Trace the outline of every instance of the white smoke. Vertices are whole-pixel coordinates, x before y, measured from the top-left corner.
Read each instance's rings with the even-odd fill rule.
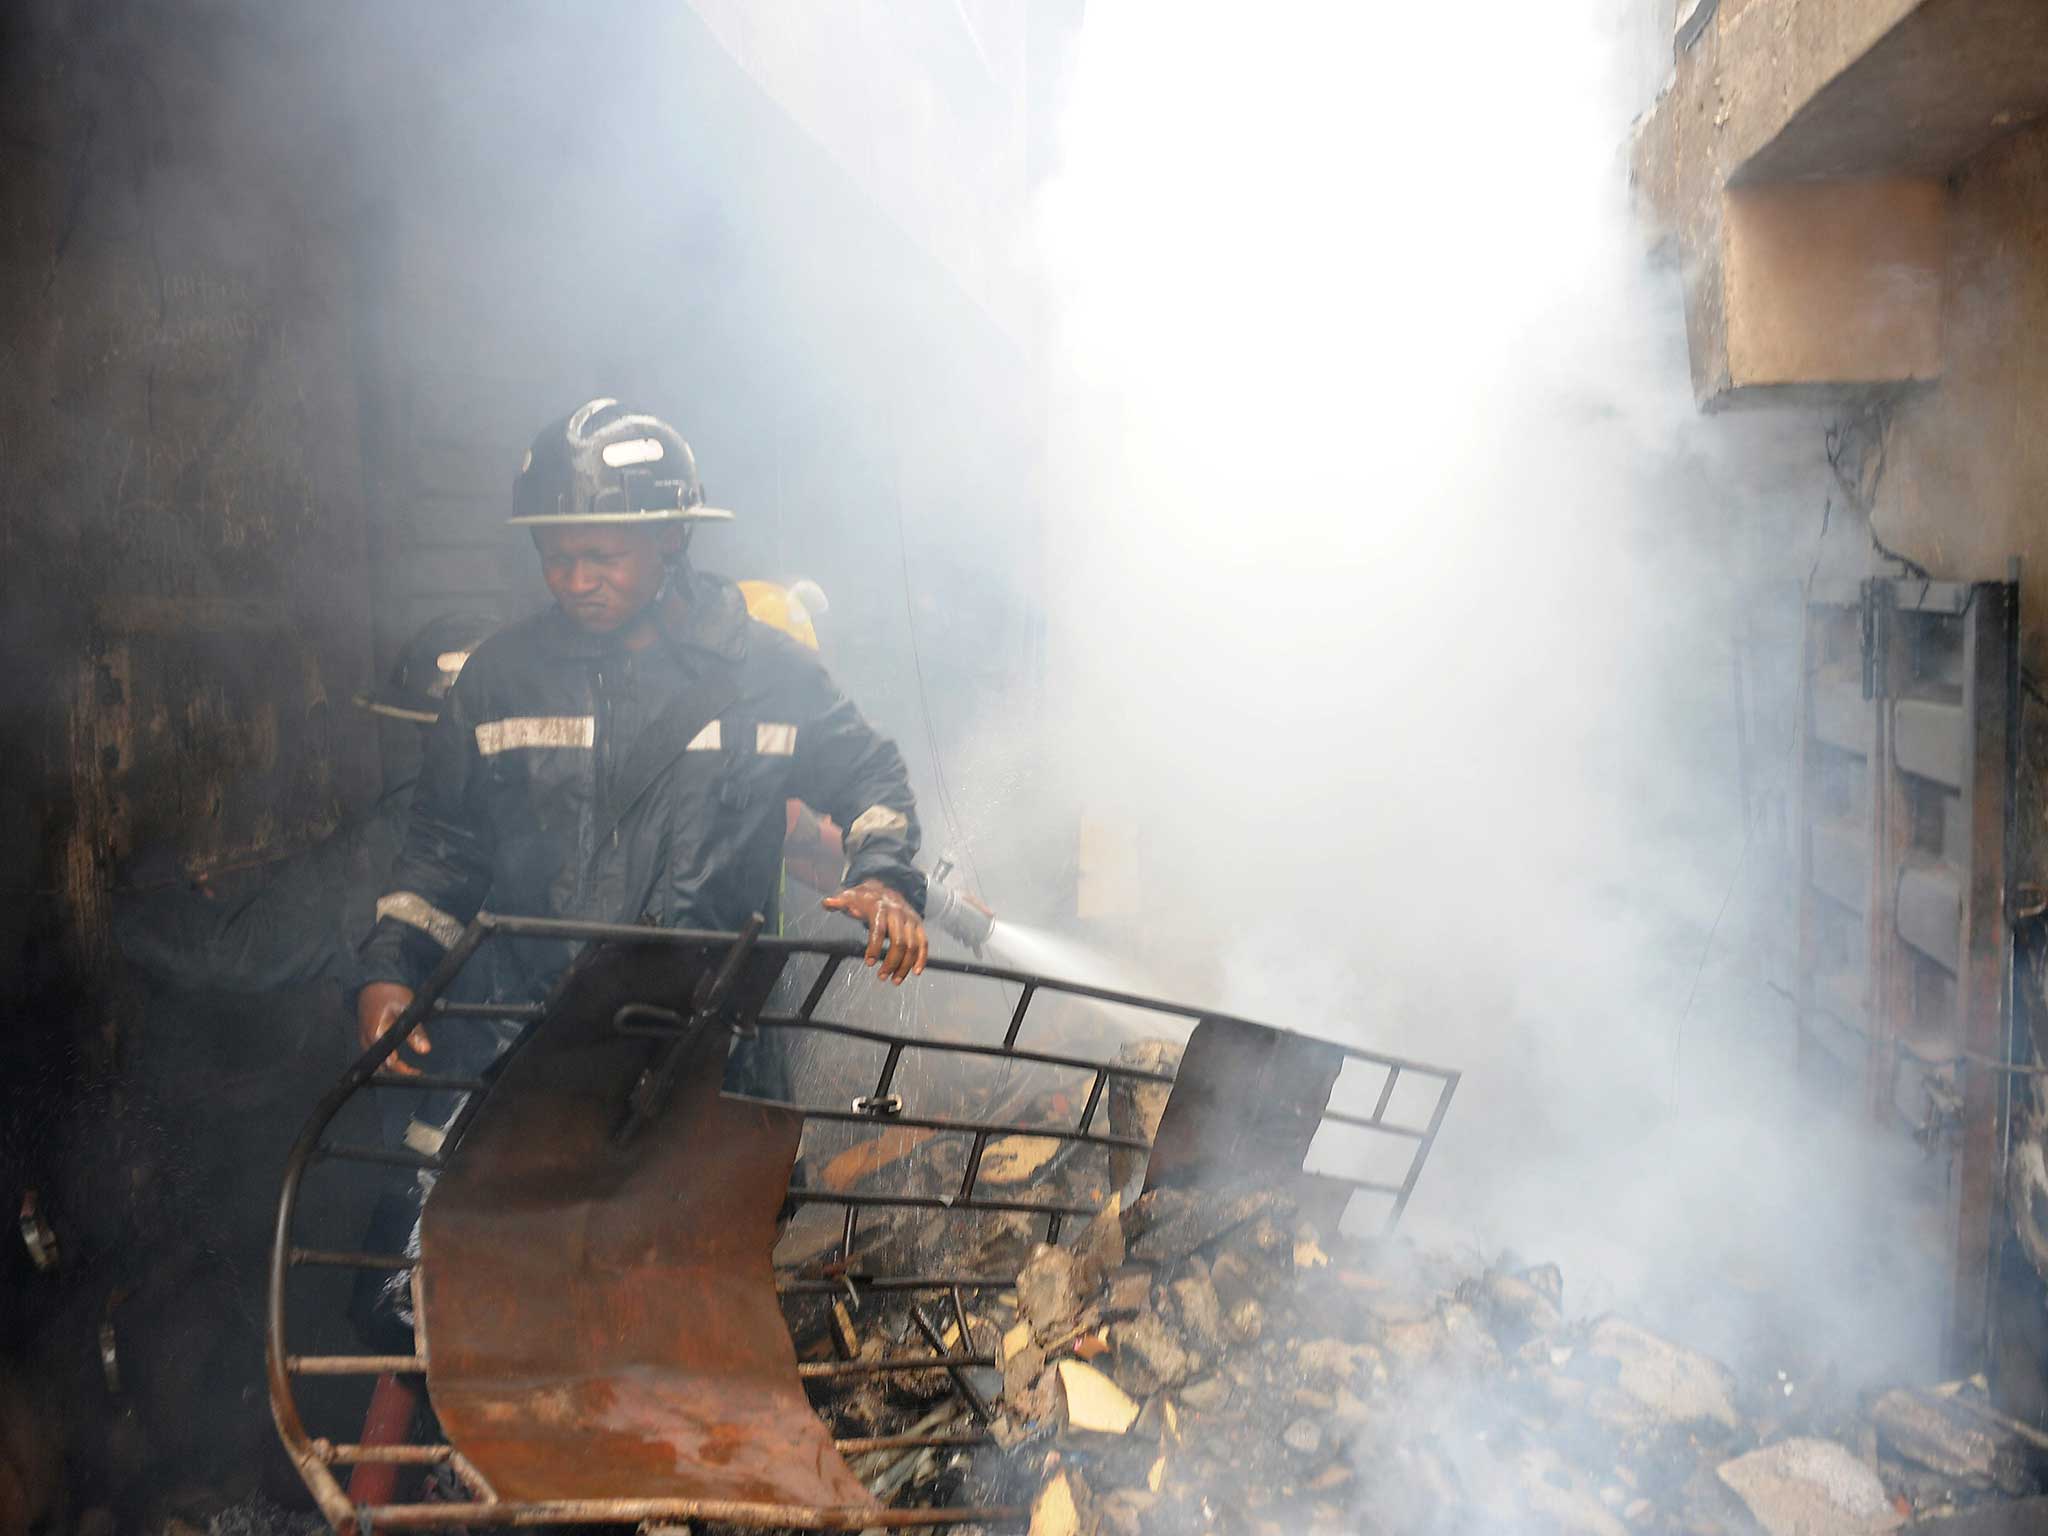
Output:
[[[1066,770],[1093,817],[1128,828],[1142,851],[1148,959],[1174,989],[1258,1017],[1463,1066],[1469,1074],[1415,1211],[1417,1225],[1567,1260],[1579,1306],[1626,1298],[1680,1312],[1735,1287],[1726,1333],[1767,1334],[1827,1313],[1883,1259],[1878,1219],[1830,1149],[1790,1091],[1792,1018],[1767,976],[1782,851],[1746,835],[1739,789],[1730,647],[1746,613],[1772,591],[1784,602],[1812,564],[1823,503],[1819,426],[1808,417],[1701,418],[1690,395],[1676,274],[1654,270],[1626,201],[1627,119],[1614,0],[1554,6],[1163,6],[1109,1],[1088,7],[1066,114],[1062,167],[1040,209],[1054,316],[1052,636]],[[1939,1317],[1916,1295],[1883,1336],[1910,1350]]]

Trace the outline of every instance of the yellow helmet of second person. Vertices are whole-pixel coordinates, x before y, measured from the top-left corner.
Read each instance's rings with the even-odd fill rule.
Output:
[[[814,651],[820,648],[812,616],[828,611],[824,595],[814,582],[801,580],[788,587],[762,580],[743,580],[737,583],[751,617],[781,631]]]

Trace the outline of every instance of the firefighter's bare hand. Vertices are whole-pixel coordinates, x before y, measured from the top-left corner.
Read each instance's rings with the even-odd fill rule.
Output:
[[[360,991],[357,1002],[359,1044],[366,1051],[392,1028],[415,997],[411,989],[397,983],[370,983]],[[432,1047],[424,1029],[415,1026],[404,1044],[416,1054],[431,1054]],[[395,1053],[387,1059],[383,1069],[399,1075],[416,1075],[418,1070]]]
[[[922,919],[904,896],[876,880],[869,880],[822,901],[825,909],[844,913],[869,927],[869,939],[864,961],[870,967],[879,966],[878,975],[896,985],[925,969],[928,953],[928,939]]]

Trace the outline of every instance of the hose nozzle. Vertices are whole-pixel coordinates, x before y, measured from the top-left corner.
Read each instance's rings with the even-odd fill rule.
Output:
[[[992,935],[996,915],[988,906],[962,888],[958,881],[958,872],[950,857],[941,857],[928,880],[926,916],[928,922],[978,953]]]

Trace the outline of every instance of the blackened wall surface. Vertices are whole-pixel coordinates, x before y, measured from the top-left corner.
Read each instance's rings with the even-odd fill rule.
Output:
[[[234,1200],[237,1176],[277,1165],[276,1079],[298,1042],[245,1002],[151,1002],[120,969],[106,927],[114,884],[266,855],[322,836],[374,787],[374,753],[341,713],[369,665],[363,496],[351,358],[346,179],[337,176],[334,105],[291,7],[69,3],[29,0],[0,22],[0,624],[5,627],[0,822],[11,855],[0,900],[0,954],[9,1006],[0,1034],[0,1163],[8,1212],[33,1188],[64,1245],[61,1269],[39,1274],[14,1242],[0,1268],[0,1373],[19,1370],[35,1383],[32,1445],[65,1444],[75,1481],[110,1494],[149,1469],[201,1468],[248,1420],[230,1421],[251,1360],[244,1283],[256,1208]],[[115,1385],[96,1367],[98,1326],[111,1319],[122,1342]]]
[[[107,936],[115,889],[212,867],[223,902],[260,886],[258,862],[320,838],[408,771],[413,744],[350,706],[419,622],[456,608],[510,617],[544,602],[529,544],[503,522],[512,474],[534,428],[597,393],[622,396],[674,418],[695,444],[712,498],[741,517],[699,541],[701,563],[733,575],[817,579],[831,596],[826,660],[913,762],[937,842],[998,835],[1025,768],[1005,760],[963,785],[963,742],[1024,738],[1036,680],[1040,379],[1031,350],[842,167],[686,7],[248,0],[26,0],[0,10],[0,827],[12,856],[0,893],[0,1205],[34,1187],[65,1245],[61,1270],[37,1272],[19,1242],[0,1241],[0,1378],[34,1382],[33,1442],[129,1525],[179,1482],[231,1488],[261,1477],[270,1440],[255,1322],[268,1207],[287,1144],[352,1047],[338,995],[171,994],[125,968]],[[976,67],[934,96],[969,118],[1026,124],[1030,103],[971,99],[1017,77]],[[365,1200],[354,1192],[312,1240],[354,1246]],[[122,1363],[118,1390],[100,1372],[98,1328],[113,1319]],[[957,817],[934,794],[942,756],[955,770]]]

